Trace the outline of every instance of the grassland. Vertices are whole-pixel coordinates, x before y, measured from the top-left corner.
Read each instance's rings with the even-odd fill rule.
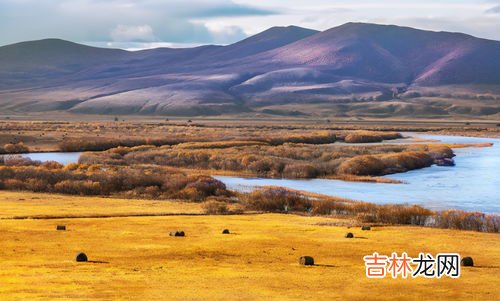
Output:
[[[203,214],[202,207],[198,203],[178,201],[170,201],[130,199],[72,196],[53,194],[22,192],[14,192],[0,191],[0,219],[13,219],[59,217],[89,217],[94,215],[105,216],[130,215],[171,214]]]
[[[126,121],[115,122],[111,116],[105,116],[65,115],[61,116],[48,114],[43,116],[38,116],[42,120],[26,122],[25,118],[37,119],[37,116],[23,117],[16,117],[0,120],[0,148],[4,148],[5,144],[15,144],[21,142],[32,151],[58,151],[68,146],[68,150],[77,150],[83,146],[92,147],[96,150],[100,150],[123,144],[133,142],[133,146],[155,141],[170,144],[184,142],[200,142],[230,140],[251,140],[264,138],[269,139],[305,135],[320,131],[333,131],[338,134],[345,134],[349,131],[358,130],[409,132],[423,132],[456,135],[492,137],[500,137],[500,128],[495,121],[470,122],[465,120],[440,122],[436,120],[416,120],[397,119],[385,120],[357,119],[297,118],[293,119],[254,117],[197,118],[190,121],[185,118],[173,118],[128,116]],[[85,141],[87,145],[77,144],[78,141]]]
[[[26,192],[0,191],[0,300],[199,300],[244,300],[267,299],[298,300],[494,300],[500,295],[500,241],[498,237],[499,216],[454,211],[434,212],[418,206],[378,205],[313,195],[312,200],[280,189],[246,194],[227,193],[207,174],[224,173],[295,177],[335,177],[350,180],[378,180],[372,176],[428,166],[437,158],[452,156],[451,149],[460,145],[362,145],[366,142],[398,137],[393,131],[413,131],[495,137],[500,136],[500,128],[491,123],[464,126],[464,122],[443,124],[427,123],[374,123],[370,121],[335,123],[325,120],[284,122],[280,120],[241,120],[229,123],[219,119],[188,120],[157,118],[148,121],[131,118],[131,121],[30,122],[26,121],[0,121],[0,152],[106,150],[93,156],[90,152],[84,156],[94,164],[71,164],[65,167],[52,163],[17,162],[0,167],[1,188]],[[407,252],[411,257],[421,253],[455,252],[474,258],[476,267],[463,269],[461,279],[366,279],[362,256],[376,252],[384,254]],[[310,267],[299,266],[298,258],[304,255],[314,256],[317,265]],[[90,263],[76,263],[74,255],[81,250],[88,255]],[[169,237],[168,233],[175,230],[186,231],[187,237]],[[371,231],[361,231],[359,227],[364,224],[374,225]],[[439,227],[494,232],[488,233],[443,229]],[[356,239],[343,238],[346,231],[354,232]],[[67,225],[67,231],[55,231],[56,225]],[[432,227],[397,226],[393,224],[427,225]],[[228,228],[233,234],[222,235],[221,230]],[[244,214],[207,215],[212,212]],[[336,140],[346,141],[353,144],[331,143]],[[57,192],[65,195],[39,192]]]
[[[0,192],[0,246],[0,259],[2,266],[0,273],[0,298],[4,300],[165,300],[244,300],[267,299],[296,300],[427,300],[494,300],[500,294],[500,241],[497,234],[415,227],[373,227],[371,231],[361,231],[358,227],[347,229],[347,225],[354,225],[351,221],[332,218],[277,214],[197,216],[155,216],[94,218],[66,218],[67,213],[87,215],[135,213],[151,214],[168,213],[201,213],[200,204],[66,196],[43,194]],[[376,251],[383,254],[407,251],[411,257],[421,252],[457,252],[464,256],[473,256],[476,267],[464,268],[460,279],[366,279],[362,257]],[[298,259],[302,254],[315,257],[317,265],[310,267],[299,266]],[[86,252],[91,263],[75,263],[74,258],[78,251]],[[62,217],[59,219],[8,219],[23,215]],[[168,232],[174,230],[186,230],[186,237],[169,237]],[[68,231],[56,231],[55,226],[63,223],[68,227]],[[346,240],[343,236],[348,231],[353,232],[356,238]],[[233,234],[222,236],[221,231],[227,227]]]

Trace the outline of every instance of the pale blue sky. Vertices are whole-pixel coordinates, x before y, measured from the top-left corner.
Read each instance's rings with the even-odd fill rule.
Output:
[[[21,41],[55,37],[93,45],[124,48],[147,48],[161,46],[172,46],[195,45],[211,43],[218,44],[225,44],[234,42],[273,26],[295,25],[319,30],[323,30],[349,22],[366,22],[410,26],[424,29],[463,32],[485,38],[500,40],[500,0],[422,0],[418,1],[372,0],[251,0],[72,0],[0,0],[0,46]]]

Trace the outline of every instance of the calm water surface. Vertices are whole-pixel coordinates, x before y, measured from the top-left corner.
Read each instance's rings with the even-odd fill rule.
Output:
[[[20,155],[23,157],[29,158],[34,161],[40,161],[44,162],[49,161],[55,161],[57,162],[65,165],[70,163],[74,163],[78,162],[81,153],[79,152],[49,152],[45,153],[30,153]]]

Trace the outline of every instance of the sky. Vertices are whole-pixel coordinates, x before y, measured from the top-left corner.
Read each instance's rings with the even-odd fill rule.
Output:
[[[362,22],[408,26],[429,30],[463,32],[484,38],[500,40],[500,0],[425,0],[415,1],[399,0],[203,0],[0,0],[0,46],[18,42],[48,38],[59,38],[94,46],[130,49],[140,49],[160,47],[186,47],[204,44],[230,44],[274,26],[283,26],[294,25],[319,30],[325,30],[349,22]]]

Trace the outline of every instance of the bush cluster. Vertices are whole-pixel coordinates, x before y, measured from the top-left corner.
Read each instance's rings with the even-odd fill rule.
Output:
[[[380,145],[372,146],[316,145],[287,143],[277,146],[238,141],[238,142],[204,143],[193,143],[161,147],[147,146],[131,148],[121,147],[98,153],[84,153],[79,160],[83,163],[96,164],[127,165],[146,164],[203,170],[229,171],[265,177],[306,178],[353,175],[358,176],[368,175],[373,176],[405,171],[430,166],[436,159],[453,156],[451,149],[447,147],[430,147],[426,145]]]
[[[381,142],[384,140],[391,140],[400,138],[404,137],[400,133],[394,132],[383,132],[363,131],[354,131],[347,134],[343,137],[343,140],[348,143],[366,143]]]
[[[8,143],[6,144],[2,147],[0,147],[0,154],[16,154],[27,153],[30,151],[28,147],[22,142],[17,142],[19,143]]]
[[[467,212],[459,210],[451,210],[440,212],[430,210],[417,205],[394,204],[384,205],[379,205],[371,203],[342,200],[331,198],[312,198],[299,193],[282,188],[268,188],[241,195],[242,202],[246,209],[268,212],[286,213],[285,212],[316,215],[332,215],[352,217],[364,223],[377,223],[397,225],[414,225],[453,229],[468,230],[496,233],[500,232],[500,215],[488,215],[476,212]]]
[[[17,190],[25,190],[37,192],[46,192],[79,195],[117,195],[129,197],[169,199],[176,198],[194,201],[201,201],[208,197],[214,196],[221,197],[229,197],[231,194],[222,182],[207,176],[191,176],[159,167],[116,167],[100,165],[78,164],[71,164],[63,166],[55,162],[49,162],[41,164],[32,162],[21,165],[10,165],[0,166],[0,189]]]

